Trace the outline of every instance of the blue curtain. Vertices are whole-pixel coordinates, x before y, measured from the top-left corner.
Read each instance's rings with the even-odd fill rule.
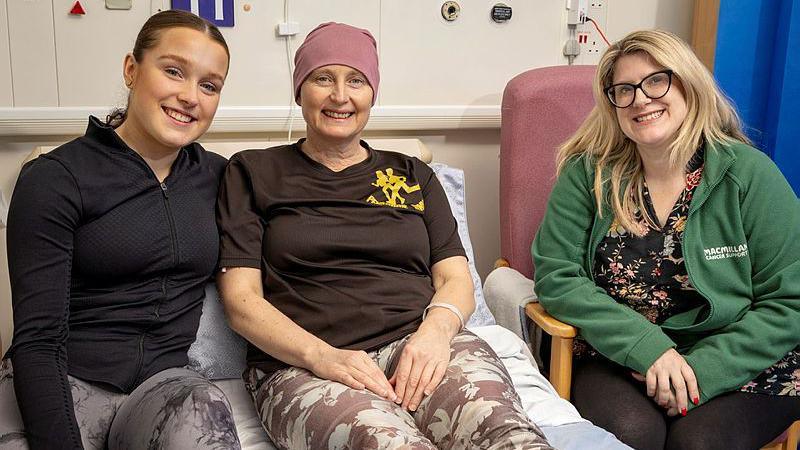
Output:
[[[800,195],[800,0],[721,0],[718,24],[714,74],[724,91],[734,102],[746,126],[746,132],[756,145],[773,159],[791,184],[796,194]]]

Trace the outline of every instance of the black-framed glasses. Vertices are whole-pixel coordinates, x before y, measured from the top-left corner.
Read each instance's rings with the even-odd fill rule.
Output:
[[[640,89],[647,98],[654,99],[661,98],[667,94],[671,86],[673,70],[663,70],[650,74],[637,84],[625,83],[614,84],[604,90],[610,102],[617,108],[626,108],[632,105],[635,100],[636,90]]]

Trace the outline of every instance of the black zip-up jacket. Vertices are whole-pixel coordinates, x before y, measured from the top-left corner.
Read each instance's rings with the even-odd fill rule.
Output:
[[[106,386],[110,390],[128,393],[158,371],[187,364],[187,350],[195,338],[204,294],[204,285],[214,271],[218,255],[218,234],[215,222],[215,203],[218,185],[226,160],[195,143],[181,149],[168,177],[161,184],[141,156],[127,146],[112,129],[91,116],[86,134],[23,166],[10,203],[7,233],[8,258],[14,317],[14,339],[8,354],[13,363],[15,391],[31,449],[82,448],[67,375]]]

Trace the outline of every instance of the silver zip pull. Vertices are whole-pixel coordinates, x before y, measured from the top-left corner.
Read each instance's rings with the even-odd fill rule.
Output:
[[[165,182],[161,182],[160,185],[160,187],[165,197],[168,197],[167,188],[167,186]]]

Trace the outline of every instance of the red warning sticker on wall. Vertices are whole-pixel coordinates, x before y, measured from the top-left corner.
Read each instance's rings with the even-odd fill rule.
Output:
[[[85,10],[81,4],[80,1],[76,1],[72,7],[71,11],[70,9],[70,14],[73,15],[84,15],[86,14]]]

